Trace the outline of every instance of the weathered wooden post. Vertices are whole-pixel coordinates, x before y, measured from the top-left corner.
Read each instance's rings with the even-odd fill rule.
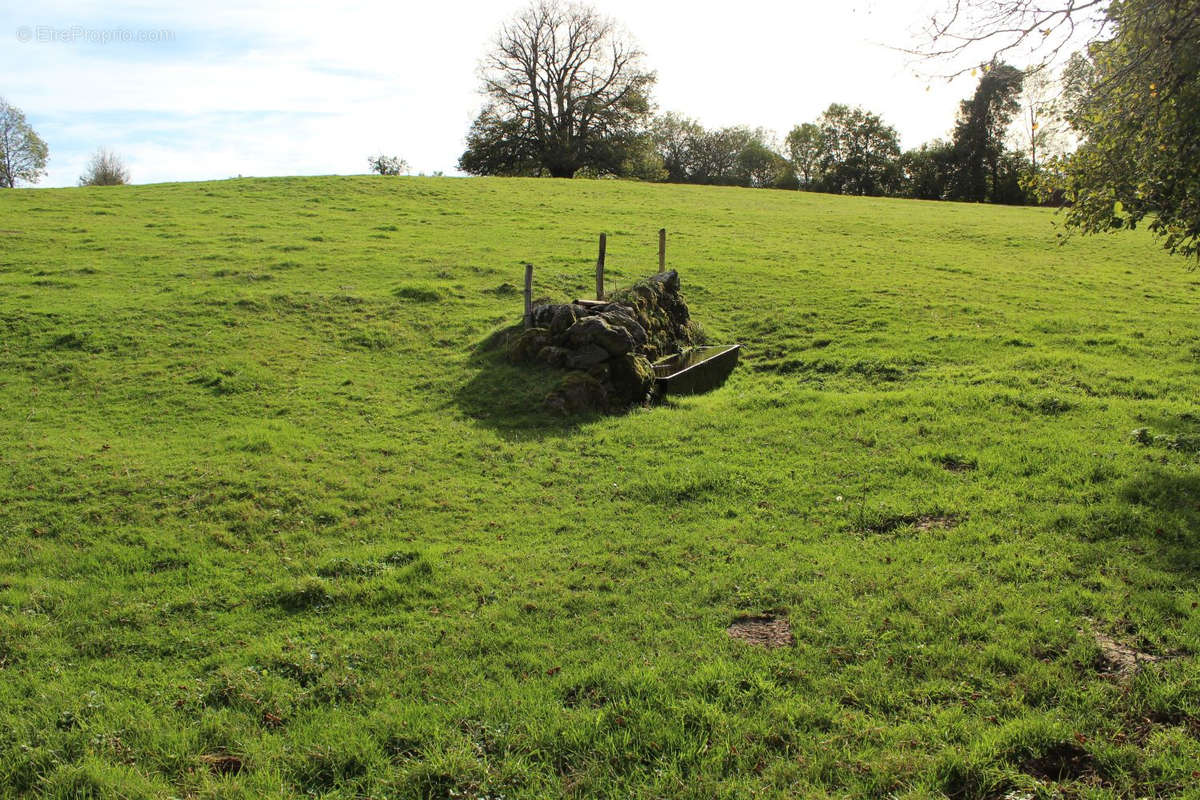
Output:
[[[659,263],[659,274],[665,271],[666,230],[666,228],[660,228],[658,232],[659,240],[659,249],[658,253]]]
[[[599,240],[599,253],[596,270],[596,300],[603,300],[604,294],[604,269],[606,249],[606,234],[601,232]]]
[[[533,265],[526,262],[525,267],[524,292],[524,325],[527,329],[531,326],[532,318],[532,287]]]

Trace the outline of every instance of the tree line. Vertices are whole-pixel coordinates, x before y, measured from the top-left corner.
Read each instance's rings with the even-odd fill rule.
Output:
[[[647,180],[1001,203],[1042,202],[1065,206],[1068,226],[1088,234],[1147,225],[1171,252],[1200,256],[1200,0],[1047,0],[1043,3],[953,0],[931,22],[929,43],[916,53],[935,59],[953,57],[981,47],[990,53],[974,70],[982,73],[972,96],[962,100],[950,137],[902,152],[896,129],[869,110],[835,103],[812,121],[795,126],[780,145],[769,131],[742,125],[711,130],[677,113],[655,115],[651,92],[656,79],[639,48],[614,21],[588,7],[563,0],[537,0],[502,28],[480,66],[483,108],[469,129],[459,168],[474,175],[631,177]],[[47,147],[18,110],[0,98],[0,188],[35,182],[45,174]],[[79,183],[89,186],[128,182],[128,172],[115,154],[97,151]],[[1079,30],[1093,30],[1084,16],[1100,12],[1101,23],[1052,80],[1048,65],[1074,42]],[[1031,44],[1050,55],[1023,72],[1005,62],[1005,56]],[[380,155],[368,159],[373,172],[397,175],[407,167],[401,158]]]
[[[1200,256],[1200,38],[1200,0],[1047,0],[1047,4],[999,3],[994,0],[956,0],[933,23],[932,38],[924,54],[935,59],[960,54],[969,46],[999,42],[974,70],[979,79],[971,96],[963,99],[948,137],[903,152],[896,129],[872,111],[835,102],[815,120],[795,126],[780,145],[767,130],[743,126],[709,129],[679,113],[654,114],[651,93],[655,80],[642,52],[614,22],[588,7],[556,0],[537,0],[502,29],[481,65],[482,110],[470,128],[459,168],[470,174],[520,176],[616,176],[647,180],[1013,204],[1039,202],[1068,206],[1068,224],[1087,233],[1133,227],[1145,221],[1171,251]],[[1003,58],[1025,42],[1046,43],[1056,57],[1080,28],[1083,12],[1102,10],[1103,25],[1052,79],[1049,58],[1024,71]]]
[[[514,176],[612,176],[664,182],[806,190],[845,194],[1010,203],[1033,202],[1031,173],[1036,170],[1036,157],[1009,147],[1010,131],[1020,107],[1026,74],[1005,63],[987,65],[973,96],[962,101],[951,139],[902,152],[896,129],[870,110],[833,103],[815,120],[795,126],[781,143],[766,129],[741,125],[711,129],[677,112],[653,115],[650,93],[655,77],[643,64],[643,55],[610,21],[590,8],[540,0],[503,28],[483,67],[484,109],[471,127],[459,167],[470,174]]]

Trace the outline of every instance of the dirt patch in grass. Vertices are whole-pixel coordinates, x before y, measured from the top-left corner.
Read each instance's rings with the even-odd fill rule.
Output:
[[[946,530],[951,529],[957,526],[959,522],[957,518],[953,515],[927,515],[919,517],[913,522],[914,526],[917,530],[924,531],[935,529],[941,529]]]
[[[952,514],[939,514],[937,515],[902,515],[883,518],[866,526],[867,530],[877,534],[886,534],[907,526],[912,526],[915,530],[924,532],[936,529],[947,530],[954,528],[960,523],[958,517]]]
[[[209,769],[212,773],[220,775],[238,775],[242,770],[245,764],[240,757],[225,753],[211,753],[201,755],[200,759]]]
[[[1100,777],[1095,760],[1086,750],[1074,743],[1060,743],[1054,745],[1042,754],[1023,761],[1020,766],[1021,771],[1040,780],[1057,782],[1070,781]]]
[[[767,616],[737,618],[725,631],[731,637],[751,645],[770,649],[794,645],[795,641],[787,619]]]
[[[944,469],[951,472],[960,473],[976,470],[977,466],[977,460],[957,455],[943,455],[935,458],[935,462]]]
[[[1141,651],[1131,646],[1118,641],[1100,630],[1093,628],[1079,631],[1083,634],[1092,636],[1100,650],[1100,666],[1103,672],[1121,678],[1130,678],[1147,664],[1162,661],[1162,657]]]

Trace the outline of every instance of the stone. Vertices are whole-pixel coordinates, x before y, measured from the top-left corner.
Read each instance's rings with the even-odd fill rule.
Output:
[[[599,316],[611,327],[622,329],[629,335],[635,350],[647,344],[648,339],[646,331],[634,317],[631,309],[614,305],[607,310],[600,312]]]
[[[611,398],[625,405],[635,405],[644,403],[649,397],[653,388],[653,369],[648,359],[643,356],[634,354],[627,354],[609,361],[609,381],[612,387]]]
[[[676,270],[670,270],[657,274],[651,277],[648,282],[658,284],[664,287],[663,291],[672,295],[678,295],[680,291],[680,282],[678,274]]]
[[[605,361],[592,366],[586,371],[589,375],[603,382],[608,382],[611,370],[609,361]]]
[[[536,358],[540,361],[554,367],[562,367],[566,365],[567,360],[571,354],[570,349],[556,346],[550,345],[544,347],[538,351]]]
[[[584,347],[590,344],[598,345],[613,355],[620,355],[632,351],[635,346],[633,337],[623,328],[613,326],[600,315],[580,319],[566,332],[565,338],[571,347]]]
[[[559,337],[574,325],[579,315],[575,311],[576,306],[564,304],[553,306],[554,311],[552,315],[549,327],[552,336]]]
[[[673,270],[655,275],[630,287],[613,292],[609,306],[623,306],[647,334],[647,341],[637,349],[652,359],[676,352],[683,347],[700,343],[698,329],[690,323],[689,310],[679,291],[679,275]]]
[[[522,362],[534,359],[543,348],[552,344],[551,338],[548,329],[535,327],[523,331],[519,336],[509,344],[508,353],[510,360],[517,362]]]
[[[609,393],[605,384],[584,372],[572,372],[567,375],[559,386],[546,397],[545,404],[549,410],[566,415],[589,412],[598,412],[607,411],[609,407]]]
[[[546,399],[547,407],[562,414],[618,411],[651,401],[654,382],[651,360],[679,352],[682,348],[703,343],[703,334],[690,317],[689,309],[680,292],[679,274],[672,271],[651,276],[632,286],[612,292],[606,303],[556,303],[538,299],[530,311],[530,329],[505,335],[509,356],[515,361],[535,361],[570,371],[559,386]]]
[[[554,316],[557,305],[534,305],[531,310],[530,315],[530,326],[536,328],[549,328]]]
[[[563,364],[570,369],[586,370],[609,359],[610,355],[606,349],[596,344],[587,344],[579,348],[570,351]]]

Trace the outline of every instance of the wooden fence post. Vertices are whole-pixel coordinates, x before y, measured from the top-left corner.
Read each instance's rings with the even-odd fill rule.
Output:
[[[666,230],[666,228],[660,228],[658,233],[659,235],[659,249],[658,253],[659,263],[659,274],[665,271]]]
[[[532,287],[533,265],[526,262],[525,267],[524,292],[524,325],[527,329],[531,325],[532,307]]]
[[[596,300],[603,300],[604,294],[604,270],[606,250],[606,234],[601,232],[599,240],[599,253],[596,270]]]

